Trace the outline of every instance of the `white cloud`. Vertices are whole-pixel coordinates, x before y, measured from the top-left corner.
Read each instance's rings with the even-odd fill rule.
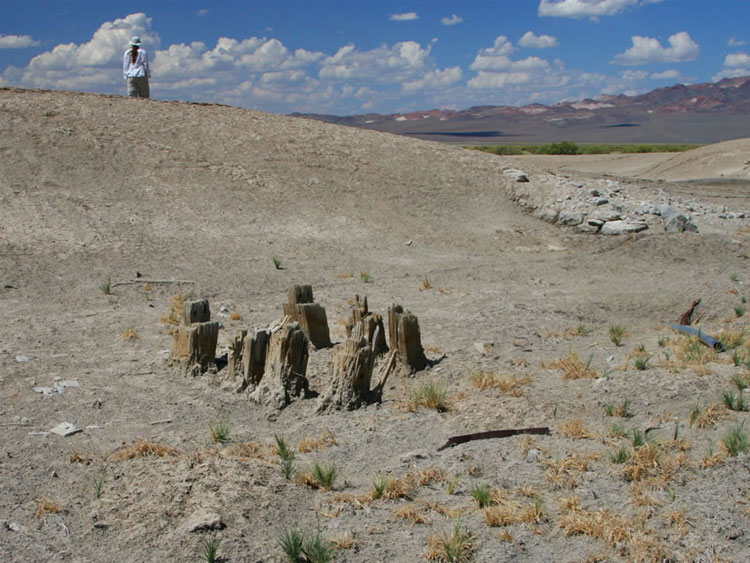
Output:
[[[441,23],[446,26],[450,26],[459,24],[463,22],[463,19],[459,16],[455,14],[453,14],[449,17],[444,17],[441,19]]]
[[[416,12],[407,12],[409,13],[396,14],[392,14],[389,18],[389,20],[394,21],[411,21],[420,19]]]
[[[743,46],[747,44],[748,43],[744,40],[739,40],[733,37],[727,41],[727,45],[731,47]]]
[[[537,36],[531,31],[527,31],[517,43],[523,47],[532,48],[548,48],[557,46],[557,40],[554,36],[544,35]]]
[[[624,65],[638,65],[657,62],[682,62],[694,60],[700,55],[700,47],[694,42],[688,33],[683,31],[669,37],[669,47],[663,47],[657,39],[639,36],[632,36],[633,45],[623,53],[617,54],[611,62]]]
[[[578,18],[588,17],[595,19],[601,16],[612,16],[622,12],[628,8],[647,4],[660,2],[662,0],[541,0],[538,9],[538,16],[544,16]]]
[[[494,72],[480,71],[476,76],[468,81],[468,87],[477,89],[501,88],[510,85],[526,84],[532,81],[532,74],[525,72]]]
[[[74,43],[63,44],[56,46],[53,50],[38,55],[31,59],[28,69],[41,78],[45,71],[54,71],[63,69],[70,70],[91,67],[109,67],[121,65],[122,55],[128,47],[130,38],[134,35],[140,36],[146,49],[158,46],[160,38],[151,28],[151,20],[142,13],[137,13],[126,17],[102,24],[89,42],[78,45]]]
[[[27,47],[39,45],[40,42],[27,35],[0,35],[0,49],[26,48]]]
[[[750,56],[746,53],[733,53],[729,54],[725,57],[724,66],[733,68],[742,67],[750,67]]]
[[[650,73],[649,78],[658,80],[669,79],[679,80],[681,78],[681,74],[678,70],[672,69],[661,72],[657,73]]]
[[[202,17],[207,15],[210,13],[208,9],[202,9],[198,11],[196,15],[200,17]]]
[[[434,63],[430,56],[430,46],[422,48],[420,44],[413,41],[399,42],[392,46],[383,45],[370,51],[357,51],[354,45],[348,45],[340,48],[336,54],[321,61],[320,77],[339,80],[362,80],[375,83],[391,83],[417,79],[434,68]]]
[[[456,66],[444,69],[445,70],[436,69],[428,72],[418,79],[411,81],[407,81],[403,83],[403,90],[406,92],[421,92],[431,90],[441,89],[452,85],[461,80],[463,73],[461,68]]]

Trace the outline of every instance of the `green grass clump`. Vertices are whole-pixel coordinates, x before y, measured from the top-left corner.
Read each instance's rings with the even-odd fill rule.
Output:
[[[415,410],[419,407],[434,409],[440,412],[445,412],[449,410],[446,397],[447,393],[446,389],[442,385],[432,382],[424,382],[411,391],[408,406],[409,410]]]
[[[469,561],[477,547],[472,533],[463,529],[462,523],[460,520],[455,523],[451,533],[444,533],[440,535],[433,536],[429,542],[427,558],[433,560],[446,561],[450,563],[457,563]]]
[[[651,357],[651,356],[644,357],[642,356],[635,359],[635,365],[636,369],[642,371],[647,369],[647,364]]]
[[[626,446],[622,446],[610,454],[610,458],[613,463],[620,464],[627,462],[631,457],[631,452]]]
[[[220,545],[220,539],[214,534],[204,540],[203,545],[203,554],[204,558],[207,563],[215,563],[217,560],[218,549]]]
[[[335,480],[338,475],[339,471],[336,465],[332,464],[322,464],[315,462],[310,471],[310,475],[316,484],[321,488],[327,490],[331,490]]]
[[[282,466],[282,471],[286,479],[291,479],[297,469],[294,462],[296,456],[295,452],[287,443],[283,436],[275,435],[275,439],[277,447],[277,452],[281,460]]]
[[[736,456],[742,453],[747,453],[750,449],[750,440],[747,431],[743,428],[743,424],[729,429],[722,439],[724,445],[731,456]]]
[[[300,559],[303,552],[304,542],[304,534],[295,528],[285,530],[277,539],[277,542],[284,552],[287,558],[290,563],[297,563]]]
[[[484,508],[490,505],[492,497],[492,493],[491,489],[488,485],[485,484],[481,485],[474,485],[471,491],[471,495],[477,502],[480,508]]]
[[[112,293],[112,283],[110,278],[107,278],[103,283],[99,285],[99,289],[106,295],[111,295]]]
[[[627,332],[626,327],[619,325],[612,325],[609,330],[609,335],[612,342],[617,346],[621,346],[623,339]]]
[[[381,475],[377,475],[373,480],[373,487],[372,498],[377,499],[381,498],[387,490],[391,482],[391,478],[387,476]]]
[[[304,542],[302,549],[305,556],[310,563],[328,563],[334,559],[336,552],[336,545],[322,536],[319,530],[315,535],[308,538]]]
[[[213,442],[223,444],[229,441],[230,430],[228,420],[222,420],[215,424],[209,423],[209,428],[211,436]]]
[[[741,412],[746,410],[746,405],[744,401],[743,394],[741,388],[737,394],[725,390],[723,393],[723,401],[725,406],[729,409],[733,411],[737,411]]]

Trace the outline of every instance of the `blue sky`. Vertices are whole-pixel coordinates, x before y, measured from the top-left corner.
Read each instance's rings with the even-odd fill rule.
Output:
[[[435,108],[463,109],[475,105],[524,105],[537,102],[547,104],[607,94],[634,94],[677,83],[711,82],[726,77],[750,75],[750,0],[284,0],[161,0],[116,2],[108,0],[0,0],[0,85],[124,94],[125,88],[121,73],[121,58],[131,36],[139,34],[152,61],[151,97],[228,104],[278,113],[307,112],[339,114],[398,113]]]

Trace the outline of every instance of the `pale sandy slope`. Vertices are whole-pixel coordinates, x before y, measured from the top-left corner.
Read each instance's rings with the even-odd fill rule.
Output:
[[[605,174],[614,176],[668,181],[735,180],[750,180],[750,139],[740,139],[715,144],[695,149],[682,153],[655,153],[564,156],[546,155],[534,155],[519,157],[524,161],[550,169],[556,169],[575,171],[599,175]]]
[[[655,228],[628,238],[595,236],[541,222],[514,202],[515,187],[538,192],[560,183],[588,190],[602,186],[588,176],[557,169],[548,174],[529,163],[438,144],[229,107],[133,100],[113,96],[0,89],[0,429],[0,547],[8,561],[200,561],[207,531],[191,531],[198,524],[222,521],[220,555],[227,561],[283,561],[277,538],[292,526],[342,542],[339,562],[422,561],[430,538],[459,524],[473,534],[474,562],[672,559],[749,561],[747,456],[702,469],[705,452],[716,451],[728,426],[746,421],[748,413],[730,413],[712,427],[690,426],[690,409],[719,403],[733,376],[747,374],[725,354],[696,367],[667,362],[677,336],[667,327],[699,296],[704,331],[743,330],[750,315],[735,315],[747,292],[749,228],[738,219],[709,233],[666,233]],[[417,315],[429,359],[442,361],[412,377],[392,376],[380,404],[356,411],[317,415],[314,395],[275,413],[221,387],[225,372],[188,379],[167,366],[171,327],[161,322],[178,292],[210,299],[213,314],[225,324],[218,341],[221,355],[239,330],[265,326],[279,317],[288,288],[295,283],[310,283],[327,313],[333,340],[340,342],[353,295],[366,294],[374,312],[398,302]],[[677,422],[682,443],[660,449],[652,481],[628,482],[609,456],[631,442],[610,433],[613,421],[628,431],[660,427],[649,435],[667,444]],[[316,462],[335,464],[340,473],[332,492],[317,490],[284,479],[273,447],[275,435],[284,435],[293,447],[324,432],[330,441],[296,458],[300,473]],[[520,511],[544,506],[538,522],[490,527],[470,491],[486,484]],[[619,515],[632,534],[596,538],[564,530],[565,507],[577,503],[592,515]],[[551,426],[551,436],[474,442],[438,452],[447,437],[470,432],[531,426]],[[408,498],[370,501],[376,475],[404,478],[411,472],[420,483]],[[446,390],[451,410],[404,409],[412,391],[425,382]],[[331,350],[311,350],[307,373],[313,393],[324,393],[330,384]],[[178,450],[175,456],[118,460],[112,453],[141,439]],[[566,380],[556,365],[573,353],[601,377]],[[484,371],[523,384],[513,393],[475,387],[472,375]],[[212,444],[208,424],[228,423],[231,444]],[[66,439],[44,433],[64,420],[85,430]],[[34,389],[56,381],[77,381],[62,394],[44,395]],[[514,185],[502,173],[508,167],[525,169],[531,182]],[[608,417],[604,407],[628,402],[630,418]],[[634,369],[637,346],[650,354],[647,370]],[[620,347],[608,337],[613,324],[628,329]],[[101,285],[134,280],[138,271],[141,283],[118,285],[106,296]],[[642,181],[639,190],[670,190],[668,184]],[[565,433],[577,421],[586,433]]]

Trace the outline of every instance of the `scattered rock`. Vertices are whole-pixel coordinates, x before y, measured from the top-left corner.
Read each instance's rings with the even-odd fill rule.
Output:
[[[27,356],[23,355],[17,355],[15,358],[17,362],[22,363],[29,362],[30,360],[31,359]]]
[[[659,213],[663,219],[665,232],[698,232],[697,226],[691,221],[689,217],[674,207],[668,204],[664,204],[659,209]]]
[[[527,173],[517,169],[507,169],[502,172],[505,176],[517,182],[523,182],[521,183],[530,182]]]
[[[642,231],[648,229],[648,224],[641,222],[632,222],[619,220],[621,221],[607,221],[602,227],[600,231],[602,235],[618,235],[641,232]]]
[[[48,431],[63,437],[67,437],[78,433],[83,431],[71,423],[67,422],[63,422]]]
[[[200,508],[190,516],[186,524],[186,527],[189,532],[199,532],[213,530],[220,530],[226,527],[219,514],[202,508]]]

